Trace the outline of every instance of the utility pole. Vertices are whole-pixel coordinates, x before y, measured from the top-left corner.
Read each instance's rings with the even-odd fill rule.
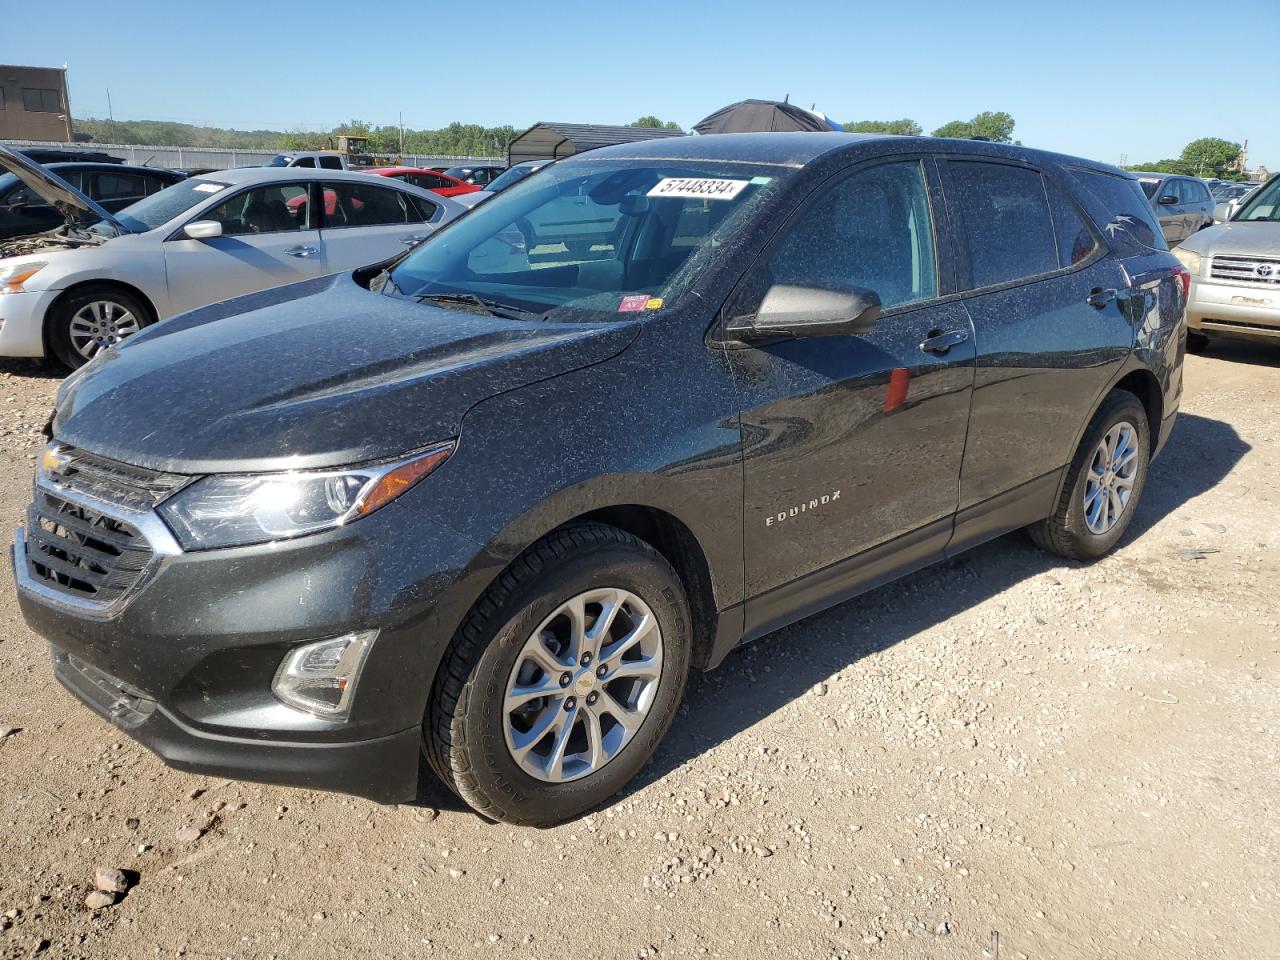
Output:
[[[403,157],[405,150],[405,133],[403,121],[403,114],[401,110],[399,117],[400,143],[400,153]]]
[[[110,91],[107,87],[106,92],[108,104],[109,120],[109,135],[111,142],[115,142],[114,122]]]

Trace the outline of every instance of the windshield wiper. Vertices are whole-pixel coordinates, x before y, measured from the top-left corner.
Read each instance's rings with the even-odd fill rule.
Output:
[[[430,301],[434,302],[468,304],[479,307],[493,316],[504,319],[525,321],[538,318],[537,314],[507,305],[497,301],[482,298],[472,293],[435,293],[419,295],[412,298],[419,302]]]

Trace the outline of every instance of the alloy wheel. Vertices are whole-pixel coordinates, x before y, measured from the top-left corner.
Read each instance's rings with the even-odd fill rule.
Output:
[[[94,300],[81,306],[71,317],[69,328],[70,340],[75,351],[87,360],[93,358],[102,349],[120,342],[124,338],[138,332],[142,326],[133,313],[121,304],[110,300]]]
[[[1084,519],[1088,530],[1095,535],[1105,535],[1118,523],[1132,497],[1138,466],[1138,432],[1130,422],[1123,421],[1112,426],[1096,447],[1088,469],[1083,495]]]
[[[506,743],[510,754],[524,772],[546,783],[564,783],[590,775],[614,759],[637,734],[652,707],[662,676],[663,637],[655,615],[640,597],[624,589],[604,588],[583,592],[564,602],[534,630],[521,649],[509,677],[502,710]]]

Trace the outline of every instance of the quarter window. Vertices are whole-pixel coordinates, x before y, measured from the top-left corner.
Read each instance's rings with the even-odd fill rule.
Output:
[[[306,184],[288,184],[265,187],[239,194],[200,219],[216,220],[222,224],[224,236],[288,232],[306,229],[308,225],[308,197]]]
[[[934,233],[923,169],[918,161],[885,163],[848,176],[810,204],[769,255],[763,282],[752,285],[761,297],[772,283],[840,290],[858,287],[876,292],[885,308],[937,297]],[[673,242],[696,243],[696,238],[712,232],[718,224],[703,222],[721,212],[714,208],[684,210]]]
[[[1103,206],[1109,219],[1099,225],[1108,237],[1123,233],[1144,245],[1158,249],[1167,249],[1155,212],[1138,181],[1130,178],[1082,168],[1073,168],[1072,173]]]
[[[326,225],[327,229],[422,222],[423,216],[409,196],[401,191],[373,185],[348,183],[331,183],[324,186]]]
[[[950,165],[957,196],[955,202],[961,213],[962,230],[968,252],[973,286],[979,287],[1022,279],[1059,269],[1058,249],[1041,173],[1032,169],[983,162],[959,161]]]

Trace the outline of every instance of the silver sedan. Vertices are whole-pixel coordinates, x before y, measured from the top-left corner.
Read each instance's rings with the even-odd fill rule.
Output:
[[[113,215],[39,165],[0,147],[0,162],[61,211],[67,221],[54,231],[0,243],[0,356],[54,356],[71,368],[81,365],[100,351],[151,323],[223,299],[372,264],[393,257],[466,210],[454,201],[411,185],[359,173],[299,168],[245,168],[209,173],[177,183]]]

